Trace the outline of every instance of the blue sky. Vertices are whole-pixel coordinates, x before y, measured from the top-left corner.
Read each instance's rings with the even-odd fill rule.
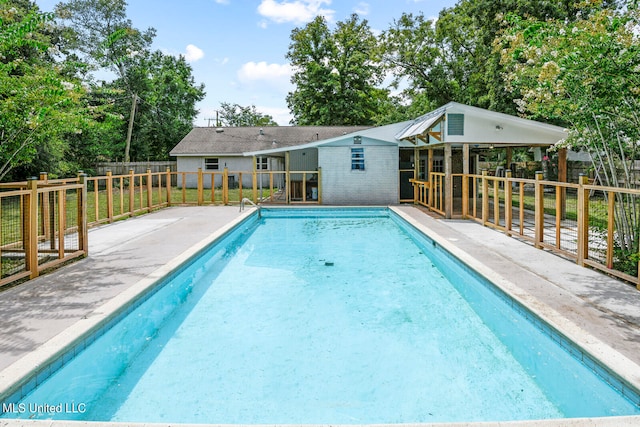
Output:
[[[194,126],[207,126],[222,102],[236,103],[242,106],[255,105],[259,112],[271,115],[281,125],[288,125],[291,117],[286,104],[286,94],[294,88],[290,83],[291,70],[285,57],[289,47],[291,30],[304,26],[318,15],[325,15],[330,25],[348,19],[353,12],[367,20],[374,33],[385,30],[405,12],[415,14],[421,12],[428,17],[437,17],[442,8],[455,6],[456,0],[208,0],[185,0],[181,2],[162,0],[129,0],[127,15],[137,29],[155,28],[157,32],[153,47],[169,54],[184,55],[191,65],[196,83],[205,83],[206,98],[196,106],[200,111]],[[59,0],[35,0],[42,11],[51,11]]]

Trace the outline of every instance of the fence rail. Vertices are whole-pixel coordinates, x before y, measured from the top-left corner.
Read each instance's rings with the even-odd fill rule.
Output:
[[[39,178],[23,182],[0,184],[0,286],[37,276],[44,270],[88,253],[87,227],[116,221],[172,205],[240,204],[245,197],[256,203],[322,203],[321,169],[313,171],[230,171],[226,169],[219,171],[176,172],[172,171],[136,173],[132,170],[127,174],[91,177],[81,174],[75,178],[49,180],[44,172]],[[584,177],[576,184],[545,181],[540,173],[533,179],[513,178],[508,170],[505,177],[468,174],[453,174],[449,183],[444,173],[430,173],[428,181],[412,180],[415,202],[443,215],[450,210],[456,215],[502,231],[508,235],[529,241],[536,247],[550,250],[572,259],[578,264],[595,268],[640,286],[639,260],[640,206],[640,190],[636,190],[590,185]],[[242,186],[245,181],[251,181],[251,187]],[[452,195],[446,195],[446,188],[451,188]]]
[[[640,219],[640,190],[598,186],[589,184],[587,178],[583,176],[578,184],[544,181],[542,173],[536,173],[536,179],[513,178],[508,170],[505,177],[490,176],[484,171],[482,175],[466,174],[452,174],[450,187],[453,194],[447,196],[444,173],[431,173],[428,181],[413,180],[416,198],[415,202],[443,215],[447,212],[444,204],[451,203],[452,215],[477,221],[483,225],[502,231],[507,235],[531,242],[535,247],[552,251],[573,260],[580,265],[594,268],[634,284],[640,289],[639,249]]]
[[[26,182],[3,186],[0,194],[0,287],[17,281],[34,278],[44,271],[75,258],[86,256],[88,246],[86,222],[86,185],[84,176],[70,180],[47,180],[45,175],[44,179],[32,179]]]
[[[322,196],[320,183],[321,171],[235,171],[203,172],[177,172],[168,168],[162,172],[153,172],[149,169],[143,173],[136,173],[133,169],[126,174],[114,175],[110,170],[103,176],[88,177],[82,173],[72,178],[52,180],[44,173],[25,182],[0,183],[0,287],[36,277],[43,271],[75,258],[86,256],[88,252],[87,228],[131,217],[172,205],[184,205],[239,204],[245,197],[256,203],[322,203]],[[243,187],[243,176],[251,176],[252,187]]]

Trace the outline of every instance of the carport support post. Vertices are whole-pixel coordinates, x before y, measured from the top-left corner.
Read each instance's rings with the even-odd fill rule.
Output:
[[[428,189],[428,206],[431,208],[433,205],[433,182],[431,174],[433,170],[433,160],[434,150],[431,148],[429,148],[428,151],[427,167],[426,176],[426,180],[429,184]]]
[[[468,214],[469,206],[468,208],[469,200],[469,184],[470,162],[470,148],[469,144],[464,144],[462,148],[463,150],[463,165],[462,188],[462,214],[463,218],[467,218]]]
[[[419,176],[420,166],[420,151],[417,145],[414,149],[414,168],[413,181],[417,180]],[[419,194],[420,188],[412,181],[413,191],[413,203],[416,204],[419,199]]]
[[[453,190],[452,167],[452,148],[450,144],[445,144],[444,148],[445,190],[444,189],[445,197],[445,218],[449,219],[452,218],[453,204]]]

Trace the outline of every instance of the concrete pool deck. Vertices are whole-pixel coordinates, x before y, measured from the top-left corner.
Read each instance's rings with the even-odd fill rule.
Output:
[[[90,316],[98,309],[203,241],[206,237],[221,231],[231,222],[247,215],[253,207],[240,214],[238,207],[172,207],[146,215],[93,229],[89,233],[89,257],[23,284],[0,292],[0,390],[11,374],[11,365],[26,360],[58,335]],[[584,336],[590,345],[605,358],[610,357],[627,372],[620,373],[640,385],[640,292],[634,287],[524,243],[471,221],[447,220],[435,218],[412,206],[400,206],[394,208],[417,225],[435,233],[440,244],[482,267],[482,272],[512,287],[518,298],[551,317],[553,322],[561,322]],[[591,425],[640,425],[640,417],[600,419]],[[0,425],[27,425],[33,422],[0,420]],[[560,420],[561,424],[552,424],[547,420],[543,425],[585,425],[572,423],[579,420]],[[47,425],[62,425],[66,423],[48,421]],[[499,425],[526,425],[521,423],[500,423]],[[469,424],[459,423],[450,425],[460,426]]]

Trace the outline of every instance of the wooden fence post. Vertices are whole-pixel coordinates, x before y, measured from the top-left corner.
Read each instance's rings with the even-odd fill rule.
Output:
[[[482,169],[482,196],[483,194],[482,201],[482,225],[486,225],[488,221],[489,211],[489,197],[488,193],[489,191],[488,178],[487,180],[488,173],[487,169]]]
[[[585,266],[584,262],[588,257],[588,246],[589,240],[588,236],[589,218],[589,190],[584,188],[584,185],[588,184],[588,177],[581,173],[579,177],[579,182],[577,206],[577,256],[576,261],[578,265]]]
[[[153,205],[153,179],[150,168],[149,167],[146,171],[146,175],[147,179],[146,181],[147,199],[147,203],[148,211],[149,213],[152,209]]]
[[[317,181],[318,187],[318,204],[321,205],[322,205],[322,168],[320,167],[317,168],[318,174],[318,183]]]
[[[229,196],[228,175],[228,169],[226,166],[223,171],[223,175],[222,180],[223,178],[222,187],[222,193],[223,205],[228,205],[229,201]]]
[[[505,208],[505,230],[508,235],[512,228],[513,213],[512,200],[512,192],[513,192],[511,179],[512,177],[512,172],[510,169],[505,171]]]
[[[88,229],[87,206],[87,174],[83,173],[79,175],[79,182],[83,187],[77,191],[77,220],[79,244],[79,249],[83,251],[85,256],[87,256],[89,247],[88,242]]]
[[[204,198],[203,197],[203,173],[202,168],[198,168],[197,173],[197,205],[202,207]]]
[[[40,209],[41,209],[41,215],[40,222],[42,225],[42,235],[49,239],[51,250],[55,249],[55,226],[55,211],[53,206],[54,202],[53,198],[49,198],[52,193],[42,193],[40,198],[42,202]],[[48,183],[48,172],[40,172],[39,180],[45,187]]]
[[[167,201],[167,206],[171,206],[172,201],[171,200],[171,185],[172,187],[171,180],[171,168],[167,166],[166,173],[166,181]]]
[[[107,214],[109,222],[111,223],[115,220],[113,218],[114,214],[114,211],[113,207],[114,203],[113,196],[113,184],[112,171],[107,169],[106,174],[106,180],[107,202]]]
[[[134,170],[130,168],[129,173],[129,207],[130,217],[134,217],[135,207],[135,179]]]
[[[257,157],[253,155],[253,162],[252,181],[253,201],[254,203],[258,203],[258,184],[257,163]],[[262,175],[261,173],[260,178],[262,181]]]
[[[30,272],[30,278],[32,279],[38,276],[38,201],[38,181],[36,177],[30,177],[27,182],[27,188],[30,192],[25,201],[25,237],[24,241],[25,249],[25,263],[26,270]]]
[[[541,248],[541,244],[544,239],[544,186],[541,182],[543,179],[544,175],[542,171],[537,171],[535,174],[535,192],[534,213],[535,217],[534,222],[534,246],[537,248]]]

